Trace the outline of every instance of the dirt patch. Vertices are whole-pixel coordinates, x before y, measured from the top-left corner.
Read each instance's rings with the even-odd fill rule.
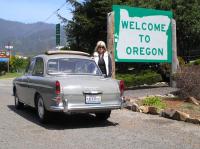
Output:
[[[182,112],[189,114],[191,118],[195,118],[200,119],[200,106],[195,105],[186,101],[187,100],[177,99],[163,99],[163,100],[166,104],[168,109],[169,108],[170,108],[181,111]]]

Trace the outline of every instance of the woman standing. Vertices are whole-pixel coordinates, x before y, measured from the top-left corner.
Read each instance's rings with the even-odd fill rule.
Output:
[[[101,41],[98,41],[96,45],[94,55],[94,59],[96,63],[100,68],[103,74],[105,74],[106,77],[111,77],[112,75],[112,63],[111,58],[108,52],[106,47],[105,42]]]

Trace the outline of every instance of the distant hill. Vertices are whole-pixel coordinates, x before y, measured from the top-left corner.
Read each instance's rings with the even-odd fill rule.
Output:
[[[55,49],[56,45],[55,36],[55,24],[49,24],[41,22],[34,23],[32,24],[28,24],[0,19],[0,50],[5,49],[5,44],[6,46],[9,42],[14,48],[14,52],[25,56],[35,55],[43,52],[49,49]],[[65,41],[64,37],[65,37],[63,30],[61,26],[61,45],[65,45]]]

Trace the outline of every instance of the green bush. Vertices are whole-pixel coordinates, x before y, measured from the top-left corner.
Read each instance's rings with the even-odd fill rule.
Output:
[[[142,102],[143,105],[150,106],[154,106],[160,109],[162,109],[166,108],[166,104],[164,103],[160,97],[153,96],[151,97],[146,97]]]
[[[117,74],[116,77],[118,80],[123,80],[125,84],[126,87],[132,86],[132,80],[135,76],[136,75],[126,74]]]
[[[118,80],[124,80],[126,88],[127,87],[141,85],[147,84],[149,85],[153,84],[162,80],[161,75],[155,72],[149,71],[144,71],[138,74],[117,74],[116,77]]]
[[[13,72],[24,72],[26,67],[27,67],[29,60],[30,59],[26,59],[18,57],[13,56],[11,57],[10,66],[10,71]]]
[[[195,60],[193,64],[196,65],[200,65],[200,59],[196,59],[198,60]]]
[[[170,81],[170,77],[171,65],[168,63],[161,63],[158,71],[161,75],[162,76],[162,80],[168,82]]]
[[[189,66],[185,66],[180,69],[176,74],[174,78],[176,82],[177,88],[179,88],[179,94],[180,98],[196,97],[194,98],[199,99],[200,99],[200,93],[199,95],[200,87],[200,66],[198,65],[191,65]]]
[[[185,64],[185,62],[183,58],[179,56],[178,57],[179,65],[182,66],[186,65]]]
[[[3,71],[7,71],[8,68],[6,67],[8,67],[6,62],[0,62],[0,72]]]

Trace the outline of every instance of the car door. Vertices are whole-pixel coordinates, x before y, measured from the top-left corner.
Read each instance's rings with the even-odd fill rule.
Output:
[[[43,85],[42,81],[44,74],[44,63],[43,58],[39,57],[37,57],[35,61],[35,64],[31,75],[29,76],[28,81],[29,87],[27,93],[27,97],[28,101],[31,106],[34,106],[34,98],[35,94],[37,91],[40,92],[42,87],[41,86]]]
[[[26,70],[24,75],[20,78],[20,85],[19,85],[20,87],[17,92],[18,92],[20,100],[21,100],[26,104],[30,104],[28,103],[27,94],[29,93],[27,93],[29,86],[29,80],[28,82],[29,77],[31,74],[33,70],[35,62],[35,58],[34,58],[32,59],[31,59],[29,64]]]

